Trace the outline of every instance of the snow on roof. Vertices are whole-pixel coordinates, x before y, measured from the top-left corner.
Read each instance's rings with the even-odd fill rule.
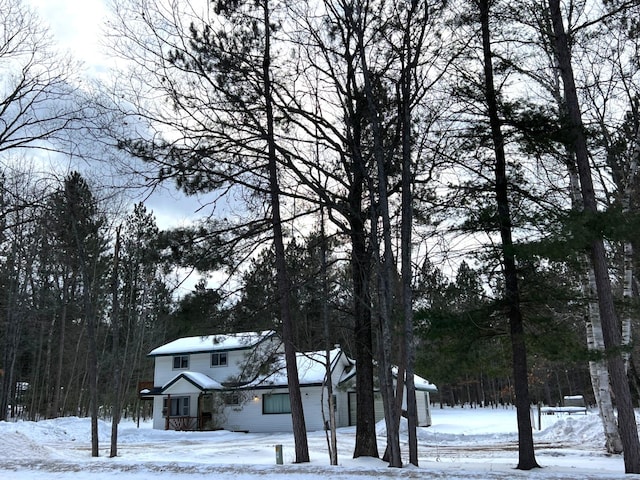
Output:
[[[185,371],[177,375],[168,382],[162,387],[162,391],[164,391],[181,379],[184,378],[202,390],[223,390],[224,388],[220,383],[214,380],[207,375],[202,373],[190,371]]]
[[[264,340],[275,335],[275,331],[270,330],[259,332],[247,332],[232,334],[227,334],[186,337],[180,338],[156,348],[149,353],[148,356],[159,356],[192,353],[198,353],[214,351],[223,351],[243,349],[252,347]]]
[[[414,375],[414,379],[415,389],[421,391],[426,391],[432,393],[437,393],[438,391],[437,386],[431,383],[427,380],[417,375]]]
[[[326,351],[317,351],[315,352],[300,352],[296,354],[296,360],[300,385],[322,384],[325,380],[326,372]],[[285,362],[283,354],[274,364],[275,370],[271,373],[255,380],[245,387],[272,386],[287,386],[287,375]],[[330,363],[334,369],[342,352],[341,348],[337,348],[330,351]],[[346,365],[354,365],[354,362],[344,355],[343,357]]]
[[[416,374],[414,374],[414,381],[415,389],[419,391],[424,391],[432,393],[437,393],[438,391],[437,387],[433,384]],[[398,368],[394,366],[392,369],[392,373],[395,378],[397,378]]]

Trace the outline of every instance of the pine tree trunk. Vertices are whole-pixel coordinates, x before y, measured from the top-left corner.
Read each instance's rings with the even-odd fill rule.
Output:
[[[404,42],[403,68],[401,78],[400,118],[402,137],[402,170],[401,233],[401,271],[402,307],[404,322],[404,327],[402,336],[404,357],[405,371],[402,376],[398,373],[398,384],[403,378],[406,390],[409,460],[412,465],[418,466],[418,449],[417,432],[418,420],[415,385],[415,348],[414,335],[412,282],[413,278],[412,259],[413,189],[412,151],[411,140],[412,114],[411,109],[411,75],[417,64],[421,52],[414,52],[411,43],[411,31],[404,31]],[[410,26],[418,2],[411,2],[409,6],[408,22]]]
[[[618,426],[623,446],[626,473],[640,473],[640,444],[629,384],[626,375],[623,358],[619,353],[621,342],[620,328],[614,304],[605,247],[602,238],[595,238],[590,245],[591,259],[595,276],[600,314],[609,372],[618,410]],[[559,0],[549,0],[549,4],[555,38],[556,53],[563,83],[567,112],[567,120],[570,132],[578,170],[585,213],[589,215],[596,215],[598,210],[589,161],[588,150],[576,88],[572,65],[568,39],[564,29],[563,18]]]
[[[519,455],[518,469],[527,470],[539,467],[535,458],[531,419],[527,361],[523,322],[520,306],[520,296],[515,256],[512,238],[506,169],[506,161],[504,149],[504,141],[499,120],[497,98],[493,78],[493,66],[489,26],[489,0],[480,0],[480,16],[482,32],[485,81],[485,91],[495,155],[495,189],[497,205],[497,214],[500,231],[505,283],[505,304],[509,321],[512,350],[516,409],[517,416]]]
[[[391,332],[391,314],[393,307],[391,291],[395,271],[388,200],[386,161],[375,95],[368,67],[362,28],[362,17],[354,18],[353,26],[356,32],[366,99],[369,110],[369,117],[373,132],[373,153],[377,167],[378,199],[379,212],[371,208],[371,241],[377,268],[378,288],[379,347],[379,369],[380,387],[385,407],[385,421],[387,429],[387,447],[389,451],[389,467],[402,467],[399,434],[399,421],[395,414],[395,400],[391,360],[391,347],[393,343]],[[382,235],[384,247],[384,254],[381,260],[378,235],[376,226],[380,217],[382,221]],[[370,183],[371,206],[375,205],[373,182]]]
[[[351,152],[351,171],[352,179],[348,199],[348,208],[346,214],[349,222],[351,247],[351,279],[353,287],[353,306],[354,328],[353,334],[357,369],[356,382],[356,434],[353,458],[365,456],[379,458],[375,425],[373,366],[373,339],[370,284],[371,272],[371,254],[366,242],[365,215],[363,208],[363,199],[365,183],[365,163],[360,151],[361,131],[359,119],[355,118],[352,121]]]
[[[67,276],[63,280],[62,305],[62,310],[60,314],[60,318],[59,347],[55,380],[54,385],[53,398],[50,416],[50,418],[60,416],[60,408],[62,379],[64,362],[66,323],[68,299],[68,295]]]
[[[352,253],[351,259],[352,281],[354,292],[354,340],[357,371],[356,380],[356,437],[353,458],[364,457],[379,457],[375,424],[374,399],[373,364],[373,355],[372,350],[373,340],[370,290],[369,286],[370,270],[369,254],[366,247],[364,225],[361,217],[362,213],[360,205],[359,215],[352,207],[352,214],[350,218]],[[351,193],[351,203],[360,203],[362,193]]]
[[[13,250],[6,261],[7,285],[2,293],[4,302],[2,313],[0,315],[4,315],[4,328],[2,332],[2,345],[3,349],[2,364],[5,373],[1,376],[0,391],[0,421],[7,419],[7,412],[10,405],[16,404],[11,397],[13,392],[16,380],[15,375],[15,369],[20,341],[22,323],[14,311],[15,297],[17,289],[17,282],[16,277],[20,277],[20,266],[16,264],[15,259],[17,254],[16,250],[18,246],[15,241],[12,246]]]
[[[53,403],[52,396],[53,393],[51,383],[52,378],[51,367],[53,351],[53,342],[55,330],[56,316],[54,313],[49,324],[49,330],[47,334],[47,338],[45,356],[45,362],[43,370],[44,374],[43,389],[43,396],[46,409],[45,410],[45,418],[49,419],[54,417],[54,413],[52,410]]]
[[[265,1],[263,5],[263,24],[265,37],[264,42],[262,81],[264,90],[264,98],[266,113],[268,153],[268,165],[269,185],[272,213],[272,224],[274,239],[277,285],[279,295],[283,337],[292,421],[295,449],[295,463],[309,462],[309,454],[305,421],[298,375],[296,350],[293,339],[293,322],[290,309],[290,284],[287,272],[280,211],[280,192],[278,179],[277,152],[275,140],[275,123],[273,109],[273,100],[271,91],[270,48],[270,34],[271,30],[269,2]]]
[[[34,353],[35,358],[32,363],[34,373],[32,389],[32,395],[29,406],[29,415],[28,420],[33,421],[37,420],[37,412],[41,411],[42,387],[42,359],[44,347],[44,338],[45,324],[41,320],[40,331],[38,337],[38,341],[36,345],[36,351]]]

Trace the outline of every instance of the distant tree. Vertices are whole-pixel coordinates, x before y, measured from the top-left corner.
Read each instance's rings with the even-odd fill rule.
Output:
[[[251,323],[246,330],[229,329],[229,323],[228,316],[222,308],[223,298],[216,289],[208,288],[204,279],[196,283],[193,290],[177,300],[175,311],[171,313],[167,330],[167,338],[177,338],[183,336],[187,336],[244,331],[251,331],[254,327]],[[260,328],[257,324],[255,328]]]
[[[111,278],[111,314],[112,344],[111,352],[114,359],[120,359],[120,334],[121,330],[120,313],[119,288],[120,251],[121,245],[121,226],[116,227],[116,236],[114,245]],[[118,428],[121,417],[122,405],[121,393],[122,387],[122,365],[115,360],[112,374],[113,382],[113,390],[112,421],[110,451],[110,457],[117,457]]]
[[[82,117],[82,109],[75,100],[77,68],[74,63],[56,52],[50,34],[33,11],[20,0],[1,0],[0,7],[0,68],[3,72],[0,89],[0,175],[20,176],[19,166],[26,158],[16,154],[17,150],[32,148],[60,148],[69,141],[69,131],[79,125],[74,122]],[[5,229],[13,227],[10,222],[16,220],[11,214],[17,210],[30,208],[40,201],[43,195],[33,198],[26,191],[24,195],[10,190],[11,177],[9,183],[0,182],[0,196],[4,197],[0,238]],[[2,351],[8,362],[4,367],[10,374],[3,377],[3,385],[0,391],[0,418],[5,418],[8,390],[13,390],[13,365],[10,359],[13,355],[7,345]],[[0,322],[8,326],[11,322],[9,316],[2,322],[6,310],[0,317]],[[13,334],[4,337],[9,341]],[[47,145],[44,141],[54,142]]]
[[[121,235],[121,243],[119,269],[119,309],[121,328],[121,358],[113,358],[105,364],[110,366],[120,361],[122,373],[123,395],[122,402],[125,407],[139,406],[140,398],[137,389],[140,382],[150,380],[154,373],[145,356],[152,348],[172,338],[174,325],[169,316],[174,312],[174,300],[168,277],[174,264],[174,256],[168,259],[163,257],[160,239],[161,235],[154,216],[142,203],[134,205],[133,210],[124,220]],[[139,409],[135,408],[133,412],[137,413]]]
[[[65,177],[63,189],[54,194],[54,203],[61,214],[60,219],[67,233],[62,244],[69,256],[77,262],[79,276],[82,283],[82,315],[87,328],[88,350],[87,369],[89,388],[91,424],[92,456],[99,456],[98,445],[98,356],[97,333],[99,318],[99,295],[102,288],[102,276],[106,270],[105,260],[106,240],[104,233],[105,219],[98,207],[97,201],[89,186],[79,173],[74,172]]]
[[[464,403],[466,399],[470,404],[474,402],[495,405],[503,401],[510,401],[509,391],[504,397],[494,385],[508,385],[511,376],[507,324],[497,313],[497,304],[483,288],[480,273],[463,262],[456,273],[454,281],[447,280],[438,269],[431,266],[422,269],[421,280],[416,289],[416,300],[419,306],[416,311],[416,333],[419,343],[417,363],[420,371],[438,386],[441,403],[449,404]],[[471,383],[481,386],[477,394],[470,395]],[[446,363],[440,362],[441,357],[449,359]],[[429,292],[426,299],[420,292]]]
[[[288,243],[285,254],[287,265],[290,272],[292,314],[294,318],[294,343],[299,351],[315,350],[322,342],[324,336],[321,315],[322,308],[318,292],[322,289],[320,241],[315,233],[304,239],[295,239]],[[251,262],[247,271],[243,273],[239,300],[231,309],[228,331],[243,331],[249,329],[261,329],[274,328],[278,321],[277,296],[272,280],[274,278],[273,249],[264,251]],[[332,312],[334,318],[331,322],[329,341],[333,344],[337,343],[344,344],[350,335],[346,333],[351,326],[343,314]],[[338,266],[328,262],[327,273],[329,284],[333,284]],[[328,296],[329,308],[334,309],[336,304],[335,289],[331,289]]]
[[[32,286],[39,284],[36,278],[38,239],[36,221],[39,214],[38,209],[34,207],[37,203],[39,194],[34,187],[31,175],[24,173],[13,172],[2,175],[2,189],[0,193],[0,278],[0,347],[1,351],[0,362],[3,374],[0,380],[0,420],[7,420],[7,415],[16,416],[18,407],[16,403],[16,384],[24,381],[28,371],[20,360],[25,358],[24,347],[36,343],[30,334],[31,329],[38,331],[41,318],[37,313],[32,297]]]

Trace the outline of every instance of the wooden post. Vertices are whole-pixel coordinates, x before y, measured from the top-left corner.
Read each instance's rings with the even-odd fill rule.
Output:
[[[171,405],[171,395],[167,395],[167,403],[165,421],[165,430],[169,430],[170,425]]]

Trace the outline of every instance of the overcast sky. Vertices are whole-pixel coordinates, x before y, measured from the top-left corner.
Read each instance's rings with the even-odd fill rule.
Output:
[[[88,75],[96,74],[108,68],[109,58],[102,43],[103,22],[107,16],[109,0],[23,0],[27,5],[31,5],[36,11],[45,25],[49,27],[51,33],[61,50],[68,51],[78,60],[82,61]],[[167,186],[146,200],[147,207],[153,211],[160,227],[165,228],[182,224],[207,212],[196,213],[197,209],[202,205],[194,199],[187,199],[174,189],[172,184]],[[143,200],[141,196],[137,201]],[[56,161],[52,158],[50,162]]]
[[[103,60],[99,45],[99,34],[101,30],[101,22],[105,18],[107,10],[106,5],[106,0],[23,0],[34,7],[43,21],[48,25],[61,48],[70,50],[75,57],[86,63],[88,67],[97,64]]]

